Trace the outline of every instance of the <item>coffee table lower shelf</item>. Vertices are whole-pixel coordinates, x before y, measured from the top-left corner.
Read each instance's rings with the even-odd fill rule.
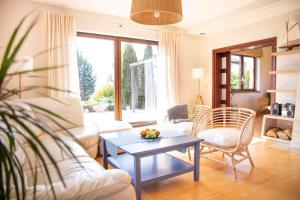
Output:
[[[194,170],[194,166],[191,164],[180,159],[174,157],[165,153],[164,154],[160,154],[141,158],[141,184],[143,185],[150,184],[180,175],[186,173],[190,172]],[[126,171],[134,178],[134,159],[132,155],[126,154],[122,154],[117,156],[117,158],[112,157],[108,157],[108,161],[114,168],[118,168]]]

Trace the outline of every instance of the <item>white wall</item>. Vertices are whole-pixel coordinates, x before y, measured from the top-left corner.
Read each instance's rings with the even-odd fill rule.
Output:
[[[1,49],[0,50],[0,57],[1,61],[4,52],[4,49],[7,45],[9,39],[14,29],[17,25],[21,19],[23,17],[30,11],[37,9],[38,5],[31,3],[25,3],[18,1],[14,1],[0,0],[0,45]],[[40,44],[41,36],[39,27],[38,23],[37,26],[33,29],[31,33],[25,42],[24,46],[21,48],[18,56],[32,56],[41,51]],[[23,85],[29,86],[34,85],[41,85],[42,79],[32,78],[27,77],[29,76],[22,76],[23,82],[22,80]],[[11,81],[8,87],[11,89],[14,88],[18,88],[18,80],[20,80],[16,77],[11,80]],[[34,92],[23,94],[24,97],[33,96],[37,95]],[[37,65],[37,59],[34,59],[34,65]],[[29,23],[24,23],[25,27],[29,25]],[[28,21],[29,22],[33,20],[31,17]]]
[[[11,33],[24,15],[33,10],[49,9],[67,13],[75,16],[76,26],[78,31],[108,35],[128,37],[151,40],[158,40],[158,29],[163,27],[156,27],[139,25],[127,19],[82,11],[43,5],[22,0],[0,0],[0,47],[5,46]],[[181,30],[174,29],[181,32],[180,41],[179,64],[180,98],[179,96],[180,103],[192,103],[194,98],[194,87],[195,83],[191,79],[191,68],[200,64],[198,53],[199,51],[199,38],[185,33]],[[24,46],[20,52],[19,56],[32,56],[41,51],[41,39],[40,26],[38,23],[25,43]],[[24,76],[23,84],[24,86],[35,85],[45,85],[46,78],[36,79],[30,79]],[[14,79],[10,87],[17,88],[18,86],[18,79]],[[23,94],[24,98],[40,95],[33,93]],[[37,67],[40,62],[36,57],[34,60],[34,66]],[[189,85],[190,90],[186,90],[185,85]],[[0,59],[3,52],[3,50],[0,55]]]
[[[192,77],[192,68],[199,67],[200,65],[200,61],[198,53],[199,51],[199,46],[197,45],[199,42],[199,37],[183,34],[180,36],[179,53],[180,57],[179,58],[179,96],[179,103],[185,104],[190,104],[194,103],[199,92],[197,87],[197,80],[193,80]]]
[[[269,71],[271,71],[271,63],[272,59],[271,56],[272,48],[270,47],[264,47],[263,49],[262,47],[263,56],[259,58],[258,57],[260,64],[260,73],[256,73],[260,76],[256,78],[258,79],[256,80],[260,82],[259,86],[260,85],[259,91],[255,92],[250,92],[242,93],[244,92],[238,93],[233,93],[232,103],[237,106],[240,107],[250,108],[251,109],[256,110],[259,108],[257,104],[257,99],[261,97],[266,95],[266,90],[268,90],[272,89],[271,74],[270,76]]]
[[[281,36],[284,32],[284,28],[285,20],[290,18],[300,12],[298,9],[297,11],[281,16],[276,17],[253,24],[242,27],[232,30],[216,34],[209,35],[205,36],[201,36],[200,42],[198,44],[200,48],[199,54],[200,60],[200,65],[206,69],[206,75],[201,85],[201,90],[205,101],[208,105],[212,105],[212,50],[215,49],[238,44],[269,38],[273,37],[277,37],[279,42],[281,40]],[[183,87],[189,90],[189,85],[183,85]]]

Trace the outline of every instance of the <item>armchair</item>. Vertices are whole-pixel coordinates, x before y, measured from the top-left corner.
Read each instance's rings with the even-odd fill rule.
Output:
[[[193,125],[192,131],[194,136],[200,137],[204,139],[200,146],[200,156],[218,151],[222,152],[222,158],[225,154],[230,157],[235,178],[237,178],[236,168],[236,164],[248,159],[254,168],[254,164],[249,151],[248,146],[251,142],[253,137],[255,117],[256,113],[250,109],[242,108],[223,107],[221,108],[217,108],[210,110],[205,111],[203,114],[197,116]],[[234,156],[238,155],[238,156],[242,158],[239,159]]]

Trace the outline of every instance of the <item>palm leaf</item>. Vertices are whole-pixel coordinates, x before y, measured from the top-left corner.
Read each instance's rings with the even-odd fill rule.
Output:
[[[36,24],[37,17],[30,23],[23,35],[17,37],[27,17],[32,13],[28,13],[20,22],[14,30],[9,40],[1,61],[0,76],[0,130],[1,134],[0,141],[0,177],[1,181],[0,188],[0,199],[9,200],[14,192],[17,200],[26,199],[26,182],[23,169],[19,159],[15,153],[17,144],[19,144],[24,152],[30,167],[30,173],[33,177],[33,199],[36,199],[36,187],[38,175],[38,163],[42,166],[41,172],[45,181],[49,183],[53,198],[56,199],[55,188],[51,186],[53,182],[47,160],[49,160],[60,180],[62,184],[66,187],[63,177],[54,157],[41,140],[33,131],[32,126],[42,131],[64,152],[71,156],[82,167],[81,163],[75,156],[71,149],[60,136],[54,133],[48,125],[37,119],[29,112],[20,106],[12,104],[5,100],[24,91],[28,91],[40,88],[45,88],[58,91],[71,93],[71,91],[67,91],[55,88],[36,86],[26,88],[20,91],[15,89],[12,90],[5,88],[12,77],[18,74],[26,74],[28,73],[49,70],[49,67],[42,67],[31,70],[8,74],[8,70],[14,62],[19,51],[28,36]],[[45,116],[59,127],[73,139],[78,142],[74,136],[57,120],[72,123],[51,111],[29,103],[22,102],[42,112]],[[33,163],[26,150],[18,140],[18,136],[26,142],[26,148],[31,149],[35,157],[35,163]],[[65,66],[52,66],[50,70],[60,68]],[[46,53],[46,50],[35,55],[40,55]]]

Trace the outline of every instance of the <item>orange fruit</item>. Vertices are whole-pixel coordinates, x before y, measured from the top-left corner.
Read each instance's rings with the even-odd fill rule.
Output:
[[[141,136],[144,137],[146,136],[146,131],[142,130],[140,133]]]

